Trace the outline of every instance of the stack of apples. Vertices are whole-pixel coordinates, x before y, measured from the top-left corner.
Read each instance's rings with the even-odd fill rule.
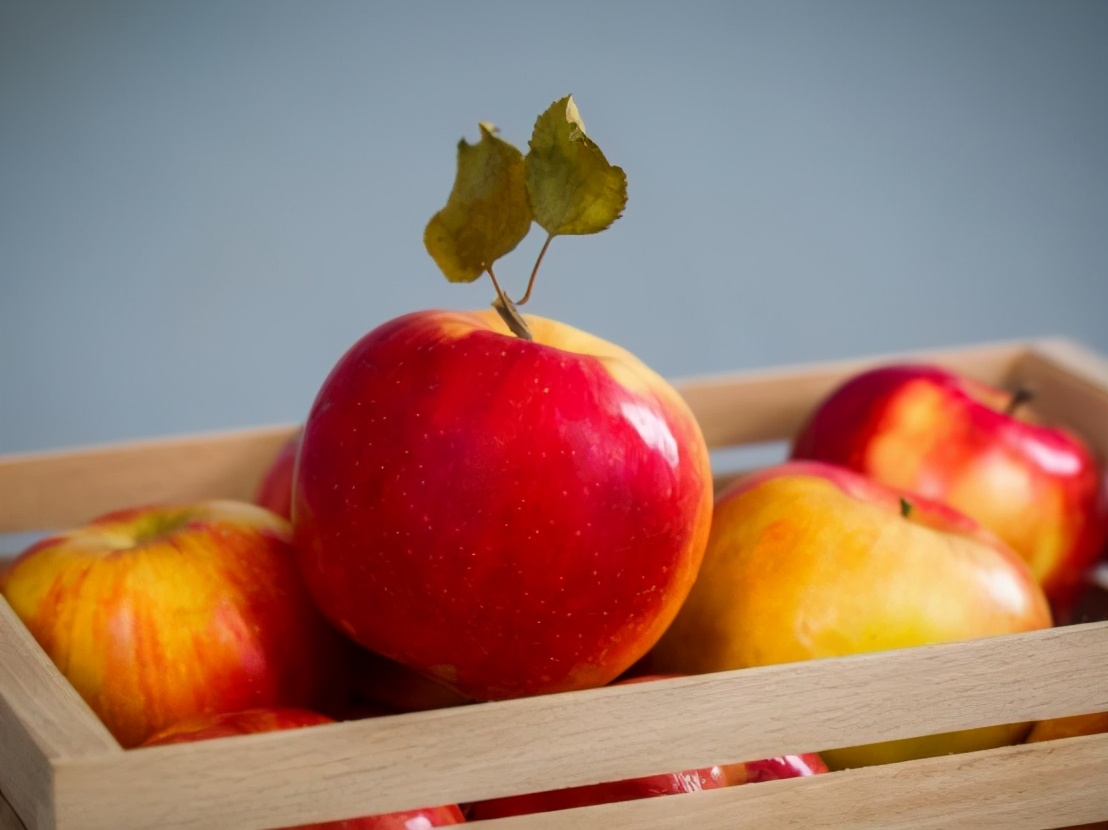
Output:
[[[646,654],[675,616],[695,580],[708,539],[713,489],[707,449],[697,421],[675,389],[627,351],[563,324],[528,316],[532,339],[516,337],[495,312],[424,311],[405,315],[372,330],[349,350],[328,376],[302,429],[291,437],[265,473],[253,505],[235,502],[131,508],[37,543],[15,561],[2,582],[4,596],[124,747],[135,747],[327,723],[336,718],[592,688],[615,681]],[[827,766],[815,754],[774,758],[466,805],[473,815],[484,818],[821,773]],[[458,804],[423,811],[426,822],[461,821]]]
[[[701,426],[675,388],[625,349],[562,323],[520,311],[500,288],[491,263],[513,248],[535,221],[552,237],[601,231],[619,216],[626,200],[626,181],[587,137],[571,97],[539,116],[526,158],[482,123],[480,143],[458,147],[458,176],[449,203],[428,224],[424,244],[451,282],[468,282],[487,272],[498,293],[492,309],[470,312],[425,309],[386,321],[352,344],[324,380],[303,423],[263,475],[254,503],[228,501],[129,507],[33,545],[0,576],[0,591],[44,649],[125,748],[326,724],[337,719],[578,690],[655,676],[715,671],[1044,628],[1067,614],[1084,573],[1105,544],[1108,519],[1103,473],[1080,438],[1006,414],[1004,394],[932,367],[891,367],[855,377],[820,405],[795,441],[793,460],[746,477],[716,496]],[[820,773],[840,767],[1011,743],[1030,729],[1023,724],[885,745],[753,761],[466,805],[477,819]],[[436,826],[464,820],[459,804],[359,819],[326,827]]]
[[[654,670],[696,673],[873,651],[1034,630],[1067,620],[1108,537],[1108,493],[1103,466],[1079,435],[1038,422],[1023,391],[1007,392],[938,366],[896,362],[856,373],[817,404],[795,437],[787,462],[740,477],[717,496],[708,548],[697,583],[675,621],[645,663]],[[1012,725],[824,752],[831,768],[859,766],[1011,744],[1025,738],[1032,724]],[[1104,717],[1067,721],[1068,729],[1104,730]],[[1041,724],[1035,734],[1050,734]]]

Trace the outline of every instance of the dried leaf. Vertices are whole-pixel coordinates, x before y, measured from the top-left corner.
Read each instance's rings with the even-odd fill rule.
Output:
[[[571,95],[553,104],[536,122],[525,161],[525,176],[535,221],[551,235],[596,233],[605,229],[620,217],[627,200],[627,180],[623,169],[609,164],[597,145],[587,135]]]
[[[497,137],[492,124],[480,123],[481,139],[471,146],[463,139],[458,145],[456,178],[446,206],[432,217],[425,230],[423,244],[449,281],[456,282],[473,282],[494,262],[514,249],[531,228],[532,216],[525,183],[523,156],[517,148]]]

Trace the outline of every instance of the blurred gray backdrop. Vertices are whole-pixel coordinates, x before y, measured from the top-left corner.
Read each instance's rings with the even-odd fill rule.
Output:
[[[391,316],[424,306],[479,307],[493,298],[489,282],[451,286],[422,248],[422,228],[451,190],[458,139],[478,140],[477,121],[495,122],[503,137],[524,148],[535,117],[554,100],[572,91],[593,139],[630,177],[626,215],[604,234],[555,240],[528,310],[569,322],[624,345],[668,377],[1060,333],[1108,354],[1108,2],[465,2],[51,2],[0,3],[0,452],[26,451],[130,438],[299,421],[332,363],[363,333]],[[537,227],[497,271],[518,295],[542,240]]]

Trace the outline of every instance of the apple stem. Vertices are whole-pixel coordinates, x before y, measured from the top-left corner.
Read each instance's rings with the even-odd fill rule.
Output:
[[[528,301],[531,295],[538,271],[547,250],[555,234],[548,234],[534,265],[524,294],[520,299],[516,301],[516,305],[523,305]]]
[[[913,507],[912,503],[902,495],[899,500],[900,504],[900,513],[902,517],[907,518],[909,517],[912,511]]]
[[[1010,416],[1014,415],[1019,408],[1033,399],[1034,395],[1028,388],[1020,386],[1012,395],[1003,413]]]
[[[492,304],[509,329],[518,337],[529,341],[533,340],[532,334],[524,319],[514,304],[501,288],[490,265],[487,270],[498,296]]]

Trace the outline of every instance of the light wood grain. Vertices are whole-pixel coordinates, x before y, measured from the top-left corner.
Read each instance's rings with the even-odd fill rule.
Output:
[[[794,434],[814,404],[849,376],[861,370],[886,363],[910,361],[936,363],[948,366],[974,378],[997,384],[1005,384],[1031,344],[1011,342],[964,348],[880,355],[866,358],[768,370],[679,379],[673,383],[697,416],[709,447],[719,448],[784,439]]]
[[[3,788],[14,807],[32,828],[51,825],[54,819],[53,762],[62,758],[101,758],[122,752],[118,744],[69,683],[64,679],[18,619],[5,600],[0,597],[0,777]]]
[[[852,744],[1108,709],[1108,622],[1017,635],[708,675],[471,706],[186,745],[140,749],[94,759],[62,760],[55,764],[59,828],[198,827],[222,822],[244,830],[491,797]]]
[[[471,824],[477,830],[552,830],[620,827],[629,830],[670,830],[675,827],[716,828],[731,830],[938,830],[1040,830],[1070,823],[1108,818],[1108,734],[1044,744],[1034,744],[835,773],[817,777],[768,782],[719,790]]]
[[[264,468],[275,456],[281,444],[296,430],[295,426],[278,426],[209,435],[142,441],[65,451],[0,457],[0,532],[64,529],[89,520],[108,511],[134,505],[161,502],[184,502],[206,498],[252,498]]]
[[[1039,342],[1020,360],[1016,374],[1033,394],[1035,409],[1052,422],[1065,425],[1078,432],[1090,443],[1103,459],[1108,459],[1108,360],[1086,350],[1076,344],[1063,340]]]

